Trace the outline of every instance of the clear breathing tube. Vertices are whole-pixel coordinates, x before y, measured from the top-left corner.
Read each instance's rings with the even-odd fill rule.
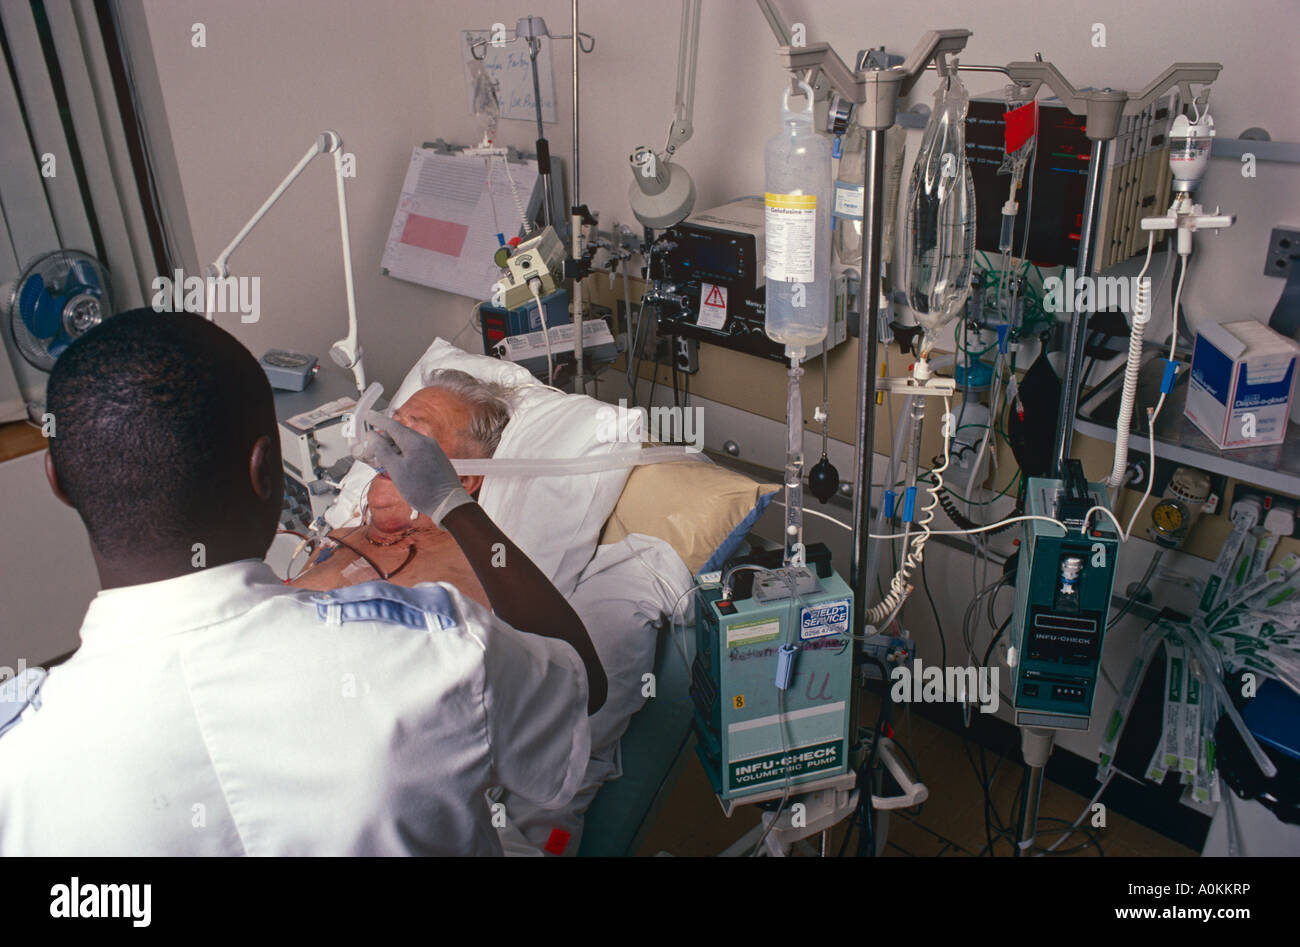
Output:
[[[802,490],[804,458],[803,451],[803,415],[800,382],[803,372],[799,362],[799,355],[787,349],[790,354],[790,362],[787,404],[787,444],[784,486],[785,490],[785,520],[783,565],[788,566],[804,564]]]
[[[637,466],[699,458],[700,452],[677,446],[661,446],[581,458],[496,458],[451,459],[457,473],[463,476],[494,476],[545,477],[583,475]]]

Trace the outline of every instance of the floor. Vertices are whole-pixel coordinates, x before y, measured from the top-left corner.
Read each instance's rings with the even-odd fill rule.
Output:
[[[914,759],[930,795],[917,814],[899,813],[890,816],[883,856],[977,856],[987,849],[983,793],[962,739],[955,733],[914,713],[897,719],[897,738]],[[755,806],[741,806],[729,821],[724,815],[698,760],[689,759],[641,848],[639,855],[707,856],[720,853],[758,823],[759,814]],[[1107,857],[1196,856],[1200,854],[1116,813],[1107,813],[1105,826],[1091,831]],[[1043,788],[1040,816],[1039,847],[1049,847],[1081,813],[1089,800],[1048,781]],[[1009,759],[998,766],[992,781],[991,800],[1002,824],[1011,825],[1024,769]],[[1097,845],[1080,831],[1061,843],[1057,851],[1081,857],[1098,857]],[[826,849],[832,854],[838,851],[846,829],[843,823],[831,831]],[[994,835],[994,854],[1008,857],[1012,852],[1011,840]],[[878,706],[873,695],[864,695],[863,717],[873,719]],[[996,754],[986,753],[987,766],[991,772],[998,763]],[[970,753],[978,760],[978,747],[967,743]],[[858,843],[855,832],[850,850]]]

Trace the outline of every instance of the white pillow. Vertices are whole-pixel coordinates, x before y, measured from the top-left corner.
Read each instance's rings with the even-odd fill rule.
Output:
[[[399,407],[413,394],[425,386],[424,379],[430,372],[440,369],[457,369],[482,380],[496,382],[510,388],[534,387],[547,390],[529,371],[511,362],[486,356],[469,354],[440,338],[436,339],[408,372],[403,381],[389,399],[390,407]]]
[[[562,595],[569,596],[576,587],[578,578],[594,555],[602,529],[622,491],[632,468],[622,467],[596,474],[537,477],[486,476],[478,498],[480,505],[509,538],[544,572]],[[611,443],[598,435],[608,428],[609,405],[586,396],[567,395],[542,385],[524,368],[509,362],[464,352],[439,337],[420,358],[389,401],[396,408],[424,385],[424,378],[436,369],[455,369],[514,389],[511,420],[504,429],[495,457],[506,458],[577,458],[641,449],[635,440]],[[356,493],[353,474],[368,481],[374,471],[358,462],[344,479],[342,497]],[[354,518],[350,511],[342,519]]]

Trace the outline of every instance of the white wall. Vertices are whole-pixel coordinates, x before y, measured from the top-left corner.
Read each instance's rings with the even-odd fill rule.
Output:
[[[491,0],[278,0],[227,0],[218,6],[199,0],[138,0],[143,6],[194,242],[203,262],[215,256],[323,128],[336,128],[358,160],[358,177],[348,185],[363,343],[370,354],[370,373],[392,388],[410,363],[411,348],[463,326],[472,302],[381,276],[378,262],[411,147],[434,137],[470,143],[478,132],[466,106],[458,31],[536,13],[557,33],[569,32],[568,2],[535,0],[528,6]],[[906,54],[925,29],[958,26],[973,29],[967,62],[1002,63],[1043,53],[1074,83],[1138,90],[1172,61],[1221,61],[1225,67],[1210,100],[1221,134],[1232,137],[1253,124],[1266,127],[1277,140],[1300,141],[1294,82],[1300,62],[1294,39],[1300,15],[1293,0],[1182,0],[1178,3],[1128,0],[1046,5],[1034,0],[875,5],[869,15],[853,0],[781,3],[786,19],[807,24],[809,41],[829,40],[845,59],[867,44]],[[627,204],[627,155],[639,143],[662,147],[671,117],[679,6],[632,0],[584,0],[581,26],[598,39],[594,54],[582,57],[582,198],[609,223],[634,222]],[[695,179],[701,208],[760,189],[763,142],[774,130],[783,80],[772,36],[756,5],[746,0],[706,0],[702,21],[695,136],[678,157]],[[335,209],[327,161],[320,161],[280,203],[234,258],[235,273],[263,275],[262,321],[254,326],[230,325],[257,352],[271,344],[323,352],[343,331],[345,317]],[[1269,228],[1300,223],[1300,167],[1263,163],[1255,180],[1243,180],[1234,161],[1217,160],[1201,189],[1206,200],[1238,215],[1234,230],[1199,241],[1202,252],[1185,289],[1191,314],[1266,318],[1283,284],[1261,275]],[[556,44],[560,123],[548,130],[554,153],[569,155],[568,43]],[[502,141],[530,148],[534,131],[529,122],[502,121]],[[968,85],[978,93],[998,86],[994,75],[975,75]],[[207,48],[191,47],[191,26],[205,24]],[[923,78],[911,99],[929,103],[934,85]],[[1092,23],[1105,24],[1107,47],[1092,47]]]

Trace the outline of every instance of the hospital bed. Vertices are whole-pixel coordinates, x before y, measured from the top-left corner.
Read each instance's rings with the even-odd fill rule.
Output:
[[[622,738],[623,776],[604,785],[586,813],[586,824],[578,854],[587,857],[635,855],[684,765],[695,765],[690,750],[694,740],[692,728],[693,704],[689,692],[689,674],[668,637],[673,631],[665,622],[653,668],[658,687],[656,700],[648,701],[632,718]]]
[[[692,715],[687,662],[692,658],[693,636],[682,627],[690,618],[692,576],[715,566],[739,547],[777,489],[696,458],[646,466],[621,465],[590,475],[545,478],[487,477],[478,498],[485,511],[544,572],[581,614],[611,674],[611,696],[599,720],[593,717],[593,753],[599,737],[617,742],[617,777],[603,784],[589,805],[577,848],[581,855],[634,855],[682,765],[688,765]],[[438,338],[420,358],[389,401],[395,407],[420,388],[431,371],[451,368],[506,385],[514,392],[511,420],[502,435],[497,459],[552,459],[618,455],[642,449],[637,437],[612,441],[600,423],[613,408],[583,396],[564,394],[542,385],[517,365],[466,353]],[[360,522],[360,502],[373,472],[359,461],[344,478],[324,517],[334,529]],[[602,580],[597,568],[610,561],[618,568],[619,581],[599,586],[598,608],[579,608],[584,584]],[[655,698],[641,700],[641,675],[648,670],[655,674]],[[676,629],[668,618],[676,606]]]

